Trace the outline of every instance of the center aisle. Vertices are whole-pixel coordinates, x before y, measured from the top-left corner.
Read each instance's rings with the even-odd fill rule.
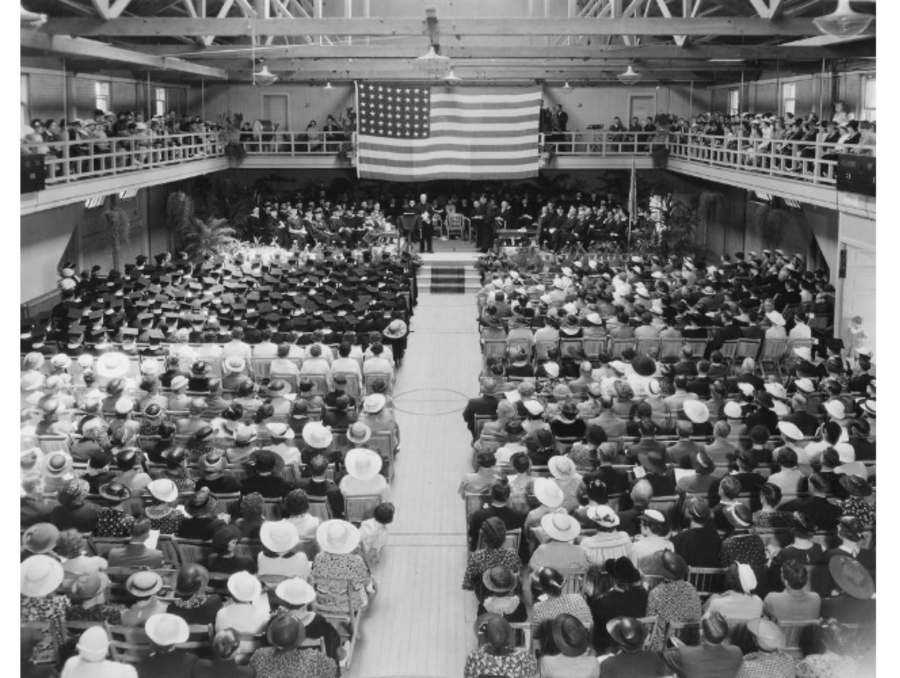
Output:
[[[462,676],[466,655],[475,646],[472,631],[476,609],[473,596],[462,591],[461,584],[467,558],[463,502],[456,492],[463,474],[470,470],[470,437],[460,414],[477,388],[480,359],[474,294],[430,294],[427,276],[419,274],[419,302],[413,317],[409,348],[394,389],[394,405],[401,432],[401,443],[391,495],[396,511],[388,546],[373,573],[380,589],[362,622],[362,634],[348,675],[352,678],[380,678],[407,676],[448,678]]]

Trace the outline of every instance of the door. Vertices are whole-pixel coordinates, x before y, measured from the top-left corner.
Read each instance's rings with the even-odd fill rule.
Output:
[[[841,287],[841,315],[836,319],[839,335],[849,347],[850,337],[848,327],[852,318],[859,315],[863,320],[863,327],[868,337],[865,344],[875,352],[876,320],[876,256],[874,250],[857,247],[848,243],[846,247],[846,276]]]
[[[629,125],[631,120],[636,116],[643,125],[648,117],[654,118],[656,114],[656,104],[654,95],[630,95],[629,100],[629,114],[628,121],[624,124]]]
[[[262,120],[266,120],[271,121],[273,127],[279,131],[285,131],[289,129],[288,110],[288,94],[263,94],[263,113]]]

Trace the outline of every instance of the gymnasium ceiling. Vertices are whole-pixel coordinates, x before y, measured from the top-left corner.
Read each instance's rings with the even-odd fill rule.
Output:
[[[23,9],[48,15],[48,21],[37,29],[22,25],[21,44],[23,57],[62,57],[81,72],[117,69],[163,71],[166,79],[248,81],[265,58],[267,67],[283,81],[314,82],[383,79],[439,80],[451,70],[466,82],[521,82],[532,81],[584,83],[610,81],[630,65],[649,82],[730,82],[755,78],[764,72],[802,72],[822,69],[823,59],[875,59],[875,21],[860,38],[841,40],[822,35],[811,19],[834,12],[837,2],[812,0],[24,0]],[[874,2],[852,2],[854,11],[875,15]],[[420,59],[431,45],[442,59]]]

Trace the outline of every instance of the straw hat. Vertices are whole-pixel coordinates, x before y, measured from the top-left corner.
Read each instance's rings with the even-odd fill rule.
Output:
[[[706,404],[698,400],[686,400],[683,407],[685,416],[692,422],[699,424],[706,423],[709,419],[710,414]]]
[[[126,582],[126,590],[133,596],[137,598],[147,598],[154,595],[160,591],[163,586],[163,582],[159,574],[151,571],[140,571],[131,575]]]
[[[64,573],[62,565],[56,558],[45,555],[33,555],[20,563],[20,592],[24,595],[30,597],[40,597],[47,596],[58,588],[63,583]]]
[[[363,399],[363,409],[366,414],[374,414],[380,412],[385,406],[386,400],[383,394],[372,394]]]
[[[620,523],[620,519],[614,510],[609,505],[590,506],[587,510],[587,517],[594,522],[605,528],[612,528],[617,527]]]
[[[371,429],[364,422],[354,422],[348,429],[346,436],[349,441],[357,445],[365,444],[371,437],[372,433]]]
[[[73,461],[70,456],[62,452],[55,452],[44,457],[41,463],[41,470],[44,476],[60,478],[70,473],[73,468]]]
[[[829,416],[830,416],[834,419],[842,419],[846,418],[846,412],[844,404],[838,400],[831,400],[825,403],[824,402],[824,407]]]
[[[303,440],[311,447],[318,449],[323,449],[327,448],[331,445],[333,438],[331,431],[320,422],[310,422],[303,428],[302,435]]]
[[[780,421],[777,426],[778,430],[781,432],[783,439],[794,441],[799,441],[803,439],[804,435],[800,429],[793,423],[784,421]]]
[[[246,603],[250,603],[255,602],[262,592],[262,587],[260,581],[253,575],[245,571],[241,571],[231,575],[227,583],[227,587],[232,596],[237,602]]]
[[[384,336],[393,339],[399,339],[405,336],[408,330],[406,324],[402,320],[394,319],[383,332]]]
[[[290,440],[294,438],[295,434],[288,424],[279,422],[272,422],[265,425],[273,439],[276,438]]]
[[[153,497],[159,501],[166,503],[176,501],[179,495],[178,489],[175,483],[169,479],[157,479],[152,481],[148,484],[147,489]]]
[[[22,537],[22,546],[28,551],[34,554],[44,554],[53,551],[60,539],[60,533],[57,527],[50,523],[37,523],[26,530]]]
[[[498,593],[502,593],[515,590],[518,582],[516,577],[510,570],[503,566],[496,566],[486,570],[483,574],[482,579],[484,587],[493,592]]]
[[[769,652],[777,651],[783,646],[784,640],[783,632],[776,624],[769,620],[761,618],[757,618],[747,622],[746,629],[753,635],[757,645],[762,651]]]
[[[243,372],[246,366],[246,361],[239,356],[229,356],[224,362],[223,367],[226,372],[231,373],[238,373]]]
[[[575,464],[568,456],[556,455],[548,460],[548,467],[551,474],[554,478],[561,479],[566,479],[570,478],[576,473],[577,469]]]
[[[160,364],[156,359],[148,358],[141,361],[140,370],[141,374],[148,376],[152,376],[158,374],[160,368]]]
[[[31,371],[22,375],[20,382],[20,387],[23,392],[35,392],[43,386],[45,379],[44,375],[41,372]]]
[[[277,554],[282,554],[291,550],[299,543],[299,539],[296,528],[290,523],[284,520],[278,521],[267,521],[263,523],[260,529],[260,539],[263,545],[270,551]]]
[[[147,635],[154,644],[161,647],[167,647],[177,645],[186,642],[190,635],[188,623],[181,617],[173,614],[162,613],[153,615],[145,623],[145,631]]]
[[[374,451],[363,448],[354,448],[347,452],[344,459],[344,463],[348,474],[353,478],[362,481],[370,480],[376,477],[379,473],[383,465],[382,457]]]
[[[293,578],[284,580],[279,583],[275,591],[277,597],[289,605],[296,607],[312,603],[316,598],[316,593],[313,587],[300,577]]]
[[[552,479],[546,478],[536,478],[534,482],[534,494],[541,504],[549,508],[554,509],[560,507],[564,500],[564,494],[561,488]]]
[[[337,519],[333,519],[324,522],[316,529],[316,538],[322,550],[334,554],[349,554],[358,546],[360,539],[359,530],[349,522]]]
[[[573,541],[581,533],[581,528],[578,522],[571,516],[565,513],[548,513],[541,520],[541,526],[548,536],[557,541],[566,542]]]
[[[101,378],[111,379],[122,378],[129,372],[130,366],[130,362],[128,356],[123,353],[115,352],[102,354],[97,360],[93,371]]]

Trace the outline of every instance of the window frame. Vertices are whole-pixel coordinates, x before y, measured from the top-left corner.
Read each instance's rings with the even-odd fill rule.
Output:
[[[111,102],[111,86],[109,81],[94,80],[94,108],[102,110],[106,113],[110,112],[112,107]]]
[[[871,121],[875,120],[877,112],[877,101],[873,101],[874,106],[869,107],[869,100],[870,86],[873,94],[873,99],[876,99],[877,95],[876,74],[862,76],[862,104],[861,119]]]
[[[782,115],[785,115],[789,113],[796,115],[796,98],[797,82],[786,82],[781,84],[781,91]],[[789,92],[791,96],[787,96]]]
[[[28,74],[20,74],[20,103],[21,125],[25,126],[30,124],[30,84]]]
[[[729,107],[730,115],[735,115],[740,114],[741,89],[736,87],[728,89],[729,95]]]
[[[154,87],[154,116],[163,116],[167,113],[168,92],[165,87]]]

